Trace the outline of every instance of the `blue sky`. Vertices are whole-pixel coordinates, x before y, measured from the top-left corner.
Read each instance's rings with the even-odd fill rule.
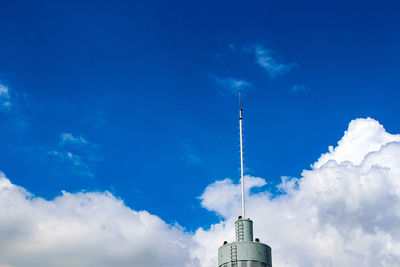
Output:
[[[266,178],[272,191],[283,175],[297,177],[342,137],[351,119],[371,117],[381,122],[389,133],[400,133],[398,98],[400,82],[398,67],[400,42],[398,9],[400,5],[395,1],[322,1],[218,1],[204,1],[195,3],[190,1],[97,2],[91,1],[0,1],[0,95],[0,169],[15,183],[35,194],[50,199],[62,191],[111,191],[135,210],[146,210],[171,223],[176,221],[189,230],[219,221],[217,216],[201,207],[199,198],[206,186],[218,179],[229,177],[237,180],[239,175],[237,100],[234,92],[239,84],[246,88],[244,98],[245,163],[248,174]]]

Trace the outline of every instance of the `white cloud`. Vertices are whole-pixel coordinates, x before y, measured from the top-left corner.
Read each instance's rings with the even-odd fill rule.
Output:
[[[393,135],[386,132],[382,125],[377,122],[377,121],[370,118],[354,120],[349,124],[348,130],[344,134],[344,135],[338,143],[338,147],[334,148],[330,145],[329,152],[322,155],[318,161],[314,163],[314,167],[319,167],[326,163],[329,160],[334,160],[340,163],[346,161],[348,161],[354,164],[359,165],[368,153],[375,152],[381,149],[383,145],[395,141],[400,142],[400,134]]]
[[[241,192],[239,189],[238,191],[239,185],[235,184],[228,178],[221,181],[217,181],[206,188],[202,196],[199,197],[201,201],[202,206],[207,209],[214,211],[219,215],[225,218],[229,217],[231,214],[235,214],[236,211],[240,210],[241,200]],[[249,195],[249,189],[255,187],[260,187],[266,184],[265,180],[257,177],[245,176],[245,184],[246,194]]]
[[[274,198],[267,192],[262,192],[251,195],[247,198],[248,215],[255,221],[255,235],[272,247],[274,266],[400,266],[400,144],[399,135],[388,134],[376,120],[368,119],[356,119],[350,123],[348,129],[336,148],[330,148],[330,152],[323,154],[310,170],[304,170],[301,178],[284,178],[280,187],[284,194]],[[201,198],[204,207],[223,216],[224,220],[207,231],[199,229],[194,236],[200,243],[209,248],[197,249],[197,255],[206,259],[203,266],[212,266],[216,264],[216,249],[223,240],[233,240],[233,223],[240,210],[239,185],[225,179],[207,187]],[[252,186],[260,186],[262,182]]]
[[[216,82],[216,84],[220,87],[218,88],[220,92],[224,91],[228,91],[233,93],[236,94],[240,91],[251,88],[252,84],[246,80],[233,78],[231,77],[224,77],[224,78],[212,75],[209,76]]]
[[[134,211],[130,209],[119,199],[107,192],[99,193],[65,193],[51,201],[33,196],[23,189],[11,183],[4,175],[0,173],[0,265],[5,266],[55,267],[62,266],[165,266],[195,266],[194,262],[190,259],[189,248],[192,242],[189,235],[185,233],[179,225],[168,225],[158,217],[150,214],[145,211]]]
[[[10,89],[6,86],[2,84],[0,84],[0,111],[9,111],[11,107],[11,96]]]
[[[309,170],[304,170],[300,178],[283,178],[279,188],[283,194],[275,196],[261,189],[267,181],[256,177],[246,177],[247,215],[254,220],[255,236],[272,247],[274,267],[289,266],[400,266],[400,136],[387,133],[377,121],[368,118],[353,120],[336,147],[320,157]],[[14,266],[72,266],[216,266],[217,250],[224,240],[230,241],[234,240],[234,222],[240,211],[240,186],[229,179],[217,181],[206,188],[200,198],[203,207],[221,216],[221,222],[212,225],[207,229],[200,228],[189,234],[177,225],[168,225],[159,218],[144,211],[134,211],[125,206],[123,202],[109,193],[66,193],[50,201],[32,196],[22,188],[12,184],[2,174],[0,181],[0,264]],[[252,194],[250,188],[260,188]]]
[[[86,145],[90,143],[87,140],[81,136],[75,137],[73,134],[69,133],[63,133],[60,135],[60,139],[61,139],[59,144],[62,145],[66,145],[70,144],[75,145]]]
[[[248,52],[253,54],[255,58],[255,63],[261,67],[268,75],[272,79],[285,74],[291,71],[296,65],[295,63],[284,63],[282,59],[273,51],[264,47],[263,45],[258,44],[247,47],[243,49]]]

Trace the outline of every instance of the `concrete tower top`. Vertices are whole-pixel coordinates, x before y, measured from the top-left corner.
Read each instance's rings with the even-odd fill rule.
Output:
[[[240,217],[239,218],[235,223],[236,242],[252,242],[253,240],[253,224],[252,220],[248,219],[244,219]]]
[[[272,267],[271,248],[267,245],[260,242],[257,238],[255,243],[253,240],[253,220],[240,218],[235,223],[235,231],[236,241],[230,243],[224,242],[224,245],[219,248],[218,253],[218,267],[263,267]]]

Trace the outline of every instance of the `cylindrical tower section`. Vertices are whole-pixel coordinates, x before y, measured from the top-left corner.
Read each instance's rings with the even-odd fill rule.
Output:
[[[231,243],[225,242],[223,244],[218,250],[218,267],[272,267],[271,249],[268,245],[261,243],[258,238],[253,242],[253,224],[252,220],[240,217],[235,223],[236,241]]]
[[[252,242],[253,240],[253,224],[252,220],[248,219],[239,218],[235,223],[235,227],[236,239],[237,242]]]

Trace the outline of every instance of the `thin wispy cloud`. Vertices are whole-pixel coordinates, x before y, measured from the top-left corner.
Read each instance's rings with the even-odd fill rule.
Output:
[[[308,87],[301,85],[295,85],[293,86],[292,86],[291,90],[293,93],[297,93],[304,92],[308,91]]]
[[[63,162],[71,166],[71,168],[69,168],[70,172],[75,174],[93,177],[94,175],[88,163],[86,163],[82,157],[73,153],[68,151],[53,150],[47,152],[48,156],[52,157],[61,162]]]
[[[93,171],[92,171],[94,163],[103,160],[103,156],[99,152],[98,145],[90,142],[81,135],[74,135],[71,133],[61,133],[60,136],[60,140],[56,149],[48,151],[48,154],[61,161],[67,162],[71,167],[71,172],[77,174],[89,176],[93,177],[94,175]]]
[[[110,122],[108,118],[108,115],[106,111],[102,109],[100,109],[96,111],[86,115],[85,118],[85,120],[95,128],[102,128],[107,126],[111,123]]]
[[[236,94],[240,91],[247,90],[251,88],[252,88],[252,84],[248,81],[243,79],[239,79],[231,77],[219,77],[214,75],[210,75],[210,76],[218,86],[218,90],[222,93],[225,91],[226,92],[230,92]]]
[[[232,43],[228,45],[228,48],[233,51],[236,51],[237,49],[237,44],[234,44]]]
[[[10,110],[11,106],[11,98],[10,89],[6,86],[2,84],[0,84],[0,111],[4,111],[6,112]]]
[[[84,145],[88,145],[89,143],[86,139],[81,136],[79,136],[77,137],[70,133],[63,133],[60,135],[60,139],[61,139],[59,144],[62,146],[69,145],[69,144],[73,145],[77,145],[81,146]]]
[[[189,138],[183,141],[181,145],[183,149],[182,159],[188,163],[190,165],[198,165],[202,163],[203,162],[203,158],[197,153],[193,146],[192,142],[193,141]]]
[[[28,121],[27,110],[30,106],[29,103],[32,99],[27,94],[22,91],[18,91],[14,90],[4,83],[0,83],[0,114],[6,115],[0,123],[5,123],[9,126],[20,128],[25,128],[29,125]]]
[[[25,149],[31,153],[36,153],[43,162],[50,165],[60,171],[71,173],[75,175],[90,177],[95,177],[95,172],[96,164],[104,159],[101,153],[98,145],[89,141],[81,135],[75,135],[71,133],[61,133],[57,144],[53,145],[38,146]]]
[[[255,63],[261,67],[268,75],[272,79],[276,78],[285,74],[291,71],[297,64],[295,63],[285,63],[284,61],[277,53],[270,49],[265,48],[263,45],[257,44],[252,46],[245,48],[245,52],[246,51],[253,54],[255,58]]]
[[[282,76],[293,70],[297,65],[296,63],[289,63],[285,62],[281,56],[277,53],[271,49],[269,49],[262,45],[255,43],[257,44],[247,45],[229,44],[228,47],[229,50],[235,53],[243,53],[246,55],[246,59],[253,58],[255,64],[262,68],[265,73],[267,74],[270,79],[274,79],[278,77]],[[249,80],[236,78],[231,76],[225,77],[214,75],[208,75],[218,86],[218,90],[222,95],[226,90],[235,94],[242,90],[247,90],[253,87],[253,85]],[[303,89],[298,86],[293,88],[293,90],[298,90]]]

